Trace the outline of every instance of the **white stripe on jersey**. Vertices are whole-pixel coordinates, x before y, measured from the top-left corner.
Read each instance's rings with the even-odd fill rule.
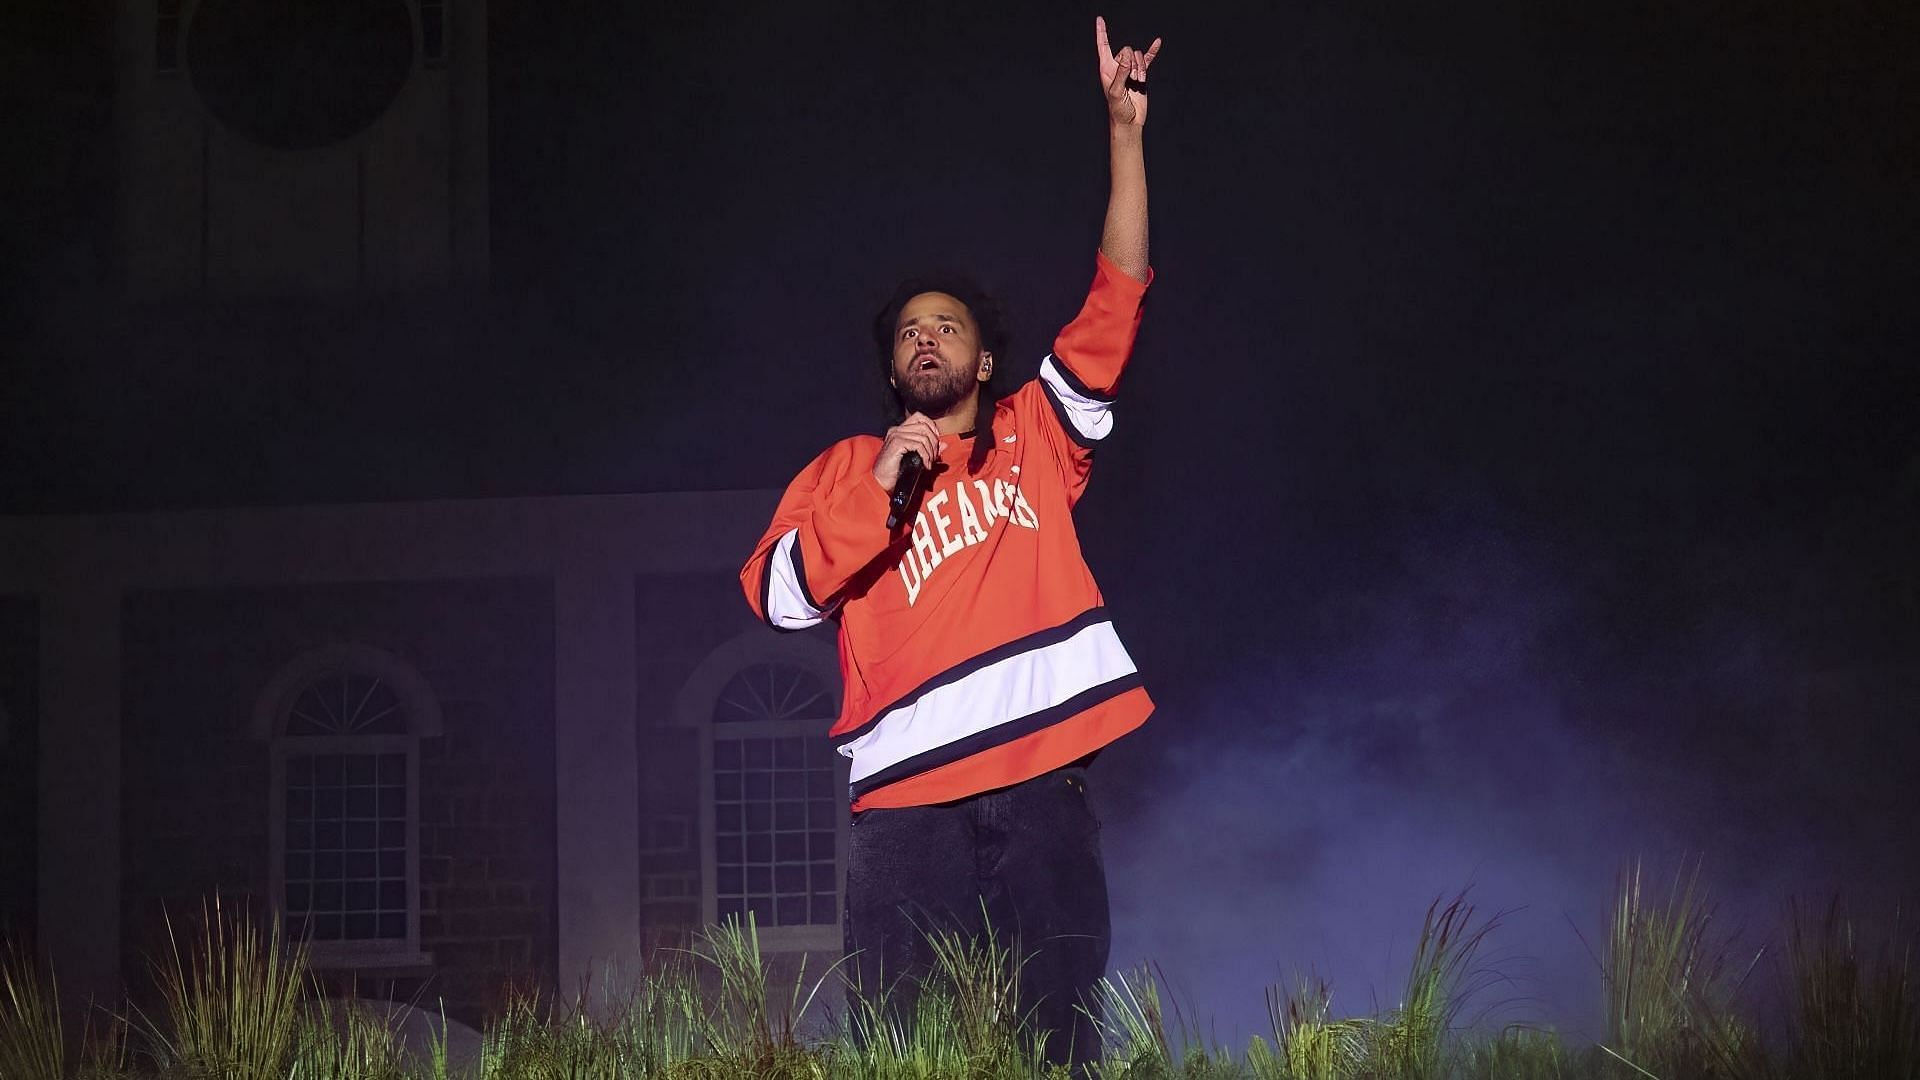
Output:
[[[1074,389],[1072,384],[1057,367],[1058,361],[1050,354],[1042,361],[1039,376],[1063,407],[1069,419],[1082,437],[1089,440],[1102,440],[1109,434],[1112,426],[1111,402],[1085,396]]]
[[[767,592],[765,602],[769,622],[782,629],[797,630],[820,624],[822,612],[807,601],[805,590],[798,578],[793,555],[795,546],[799,541],[797,528],[783,535],[769,555]]]
[[[1008,657],[920,695],[918,699],[882,715],[870,731],[838,749],[852,759],[850,782],[856,783],[902,761],[966,737],[1056,706],[1090,689],[1137,671],[1109,620],[1089,625],[1070,638]]]

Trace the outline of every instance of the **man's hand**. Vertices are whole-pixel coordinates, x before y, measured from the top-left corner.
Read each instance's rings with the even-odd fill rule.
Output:
[[[1117,56],[1111,49],[1104,17],[1096,16],[1096,39],[1099,79],[1106,94],[1111,123],[1117,126],[1140,127],[1146,122],[1147,98],[1144,87],[1149,68],[1161,48],[1161,40],[1158,36],[1144,52],[1130,47],[1123,47]],[[1129,83],[1138,84],[1143,88],[1130,88]]]
[[[908,451],[915,451],[920,455],[924,468],[931,470],[939,459],[939,432],[935,422],[924,414],[910,412],[898,426],[888,429],[871,475],[890,496],[899,480],[901,456]]]

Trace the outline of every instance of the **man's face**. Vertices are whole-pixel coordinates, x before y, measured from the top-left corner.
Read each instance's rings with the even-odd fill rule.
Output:
[[[903,307],[895,325],[892,382],[908,412],[920,412],[937,419],[948,414],[990,377],[992,357],[981,350],[978,330],[967,307],[957,299],[943,292],[917,294]]]

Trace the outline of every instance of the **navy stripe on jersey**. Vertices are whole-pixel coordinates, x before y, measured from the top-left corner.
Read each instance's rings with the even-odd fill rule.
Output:
[[[1144,684],[1137,671],[1090,688],[1052,707],[972,734],[896,763],[871,776],[850,785],[850,798],[857,799],[876,789],[960,760],[1051,726]]]
[[[1042,363],[1050,362],[1068,388],[1075,395],[1089,400],[1111,404],[1115,399],[1113,395],[1100,393],[1091,389],[1068,365],[1052,353]]]
[[[791,548],[793,574],[802,596],[808,605],[817,612],[823,611],[825,607],[812,594],[805,571],[802,552],[804,547],[800,541],[796,531]]]
[[[960,662],[932,677],[910,692],[882,709],[876,710],[871,718],[859,726],[833,738],[833,745],[838,748],[867,734],[885,717],[903,708],[912,706],[928,693],[958,681],[988,666],[1018,655],[1065,641],[1089,626],[1105,621],[1107,617],[1103,606],[1095,606],[1084,611],[1065,623],[1018,638]]]
[[[1039,380],[1062,427],[1080,446],[1091,449],[1109,434],[1112,428],[1111,399],[1083,396],[1063,375],[1064,367],[1048,356],[1042,363]]]
[[[799,631],[818,625],[824,615],[820,606],[814,602],[806,585],[799,552],[799,537],[797,527],[783,535],[768,554],[762,578],[762,610],[767,624],[779,631]]]

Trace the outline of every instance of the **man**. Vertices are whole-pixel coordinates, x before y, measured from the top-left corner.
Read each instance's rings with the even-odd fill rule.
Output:
[[[1161,45],[1112,52],[1104,20],[1096,20],[1096,48],[1109,117],[1111,190],[1092,288],[1079,315],[1060,333],[1036,380],[981,408],[1003,338],[991,303],[968,285],[904,286],[875,322],[882,361],[904,417],[881,438],[857,435],[829,447],[792,482],[740,578],[751,606],[775,629],[796,630],[835,620],[846,696],[830,736],[851,765],[851,810],[845,933],[853,975],[864,994],[891,993],[894,1006],[909,1011],[914,988],[932,963],[923,933],[942,925],[978,934],[985,916],[1023,958],[1021,1003],[1053,1062],[1083,1062],[1097,1056],[1097,1033],[1076,1004],[1106,968],[1110,923],[1097,823],[1086,804],[1085,763],[1104,745],[1142,723],[1153,708],[1081,555],[1070,512],[1087,484],[1093,449],[1111,428],[1111,396],[1132,347],[1150,274],[1143,139],[1146,74]],[[888,530],[889,502],[910,451],[926,465],[898,529]]]

